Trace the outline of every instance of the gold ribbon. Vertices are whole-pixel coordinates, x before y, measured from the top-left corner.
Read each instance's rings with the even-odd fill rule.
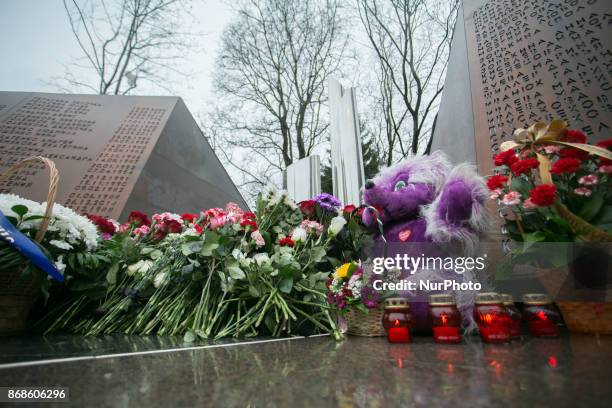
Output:
[[[552,144],[561,145],[578,149],[600,157],[612,160],[612,152],[600,147],[587,144],[564,142],[559,140],[565,133],[568,124],[563,120],[554,120],[549,124],[542,122],[538,122],[526,129],[520,128],[515,130],[513,135],[515,140],[503,142],[500,147],[501,151],[505,151],[516,148],[520,150],[524,148],[533,148],[539,162],[539,170],[541,181],[546,184],[553,184],[552,177],[550,173],[551,163],[547,156],[537,152],[534,147],[538,145]]]

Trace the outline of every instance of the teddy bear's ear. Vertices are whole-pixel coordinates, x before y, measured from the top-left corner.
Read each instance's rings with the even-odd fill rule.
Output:
[[[422,156],[415,157],[411,170],[410,178],[410,182],[417,183],[424,183],[433,185],[437,195],[450,172],[452,167],[446,155],[441,151],[435,151],[430,154]]]

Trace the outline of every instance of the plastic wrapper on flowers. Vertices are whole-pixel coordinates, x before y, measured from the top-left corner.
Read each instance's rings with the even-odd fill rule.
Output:
[[[127,223],[121,225],[90,216],[104,235],[100,250],[108,261],[106,272],[99,275],[97,285],[104,288],[104,296],[93,296],[73,290],[59,313],[51,313],[45,318],[47,331],[67,330],[88,335],[98,335],[118,332],[132,334],[183,335],[186,340],[240,336],[330,333],[337,338],[342,337],[335,324],[335,308],[328,303],[325,283],[329,275],[346,255],[356,260],[369,237],[353,215],[354,207],[342,212],[334,199],[327,197],[320,203],[315,200],[310,213],[288,198],[286,193],[272,190],[259,195],[254,212],[245,212],[232,202],[225,207],[205,210],[198,214],[155,214],[149,219],[143,214],[132,214]],[[116,226],[111,232],[109,224]]]

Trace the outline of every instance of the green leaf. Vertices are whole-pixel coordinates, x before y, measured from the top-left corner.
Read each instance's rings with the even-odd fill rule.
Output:
[[[359,310],[365,313],[369,313],[369,309],[367,309],[363,303],[360,302],[353,305],[355,307]]]
[[[19,220],[16,218],[12,216],[6,216],[6,218],[10,221],[13,226],[17,226],[19,224]]]
[[[284,293],[288,294],[292,292],[291,291],[293,287],[293,278],[288,277],[281,280],[279,284],[279,290]]]
[[[321,246],[319,246],[312,248],[311,256],[313,261],[313,262],[317,263],[321,261],[325,256],[326,255],[326,251],[325,247]]]
[[[217,232],[210,230],[206,230],[204,234],[205,238],[204,240],[207,242],[212,243],[218,243],[219,241],[219,236]]]
[[[513,177],[511,183],[511,190],[518,191],[524,197],[528,197],[531,186],[529,182],[521,177]]]
[[[212,256],[214,250],[220,247],[218,243],[205,241],[200,252],[200,255],[203,256],[208,257]]]
[[[181,250],[183,254],[183,255],[188,256],[192,254],[197,253],[201,251],[203,246],[203,242],[201,241],[192,241],[190,242],[186,242],[181,245]]]
[[[193,264],[188,264],[184,266],[183,266],[181,270],[181,274],[183,275],[187,275],[193,272],[194,268]]]
[[[530,233],[526,233],[522,235],[525,242],[533,243],[542,241],[545,239],[545,235],[541,232],[539,231],[535,231],[537,232]]]
[[[260,295],[259,291],[255,286],[251,285],[248,290],[250,295],[254,297],[260,297]]]
[[[603,190],[592,195],[584,205],[578,214],[578,216],[582,218],[586,221],[590,221],[598,214],[602,207],[604,203],[604,197],[605,193]]]
[[[11,210],[21,218],[28,212],[28,208],[24,205],[19,204],[12,207],[11,206]]]
[[[226,267],[226,269],[229,274],[231,278],[236,280],[243,279],[247,276],[245,274],[242,270],[237,264],[233,265],[230,265]]]
[[[119,270],[119,265],[118,263],[114,263],[109,269],[106,275],[106,280],[110,285],[114,285],[116,283],[118,270]]]
[[[341,261],[336,258],[332,257],[327,257],[328,262],[330,263],[333,268],[339,267],[342,264]]]
[[[23,221],[31,221],[40,219],[44,219],[45,217],[41,215],[30,215],[24,218],[23,217]]]
[[[190,331],[185,332],[184,337],[184,342],[191,343],[195,341],[196,337],[195,333],[189,330]]]
[[[150,253],[149,256],[152,260],[154,260],[158,259],[163,255],[162,251],[156,249]]]

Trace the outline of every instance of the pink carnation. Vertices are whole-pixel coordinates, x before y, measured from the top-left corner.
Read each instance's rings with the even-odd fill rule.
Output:
[[[228,219],[227,215],[221,215],[214,217],[210,218],[209,222],[209,226],[211,230],[215,230],[220,228],[227,224]]]
[[[585,196],[587,197],[591,195],[592,193],[592,191],[588,188],[584,187],[580,187],[575,189],[574,188],[574,193],[581,196]]]
[[[499,198],[499,197],[502,193],[503,192],[501,188],[497,188],[497,189],[492,190],[489,198],[494,200]]]
[[[612,165],[601,165],[599,168],[599,172],[606,174],[611,174],[612,172]]]
[[[532,198],[528,198],[524,201],[523,206],[523,207],[525,210],[529,210],[539,207],[530,199]]]
[[[308,232],[314,232],[318,235],[321,235],[324,229],[323,225],[316,221],[307,219],[302,221],[300,225],[300,227],[304,229]]]
[[[179,215],[170,213],[171,212],[163,212],[165,213],[157,214],[153,214],[152,219],[157,223],[161,223],[172,220],[181,221],[181,217]]]
[[[256,230],[251,233],[251,239],[255,241],[255,243],[258,248],[265,246],[265,241],[262,235],[259,230]]]
[[[561,146],[557,145],[547,145],[545,146],[544,147],[544,151],[548,154],[555,154],[557,153],[561,150]]]
[[[503,204],[508,206],[512,205],[516,205],[520,203],[520,200],[521,194],[515,191],[511,191],[503,196],[502,201]]]
[[[136,236],[143,236],[149,233],[150,231],[150,227],[145,225],[143,225],[139,227],[134,229],[134,231],[133,231]]]
[[[594,174],[591,174],[580,177],[578,181],[579,183],[586,186],[590,186],[598,184],[599,180],[599,178]]]
[[[226,205],[225,210],[226,212],[231,213],[243,213],[243,211],[239,206],[239,205],[233,202],[228,202]]]

